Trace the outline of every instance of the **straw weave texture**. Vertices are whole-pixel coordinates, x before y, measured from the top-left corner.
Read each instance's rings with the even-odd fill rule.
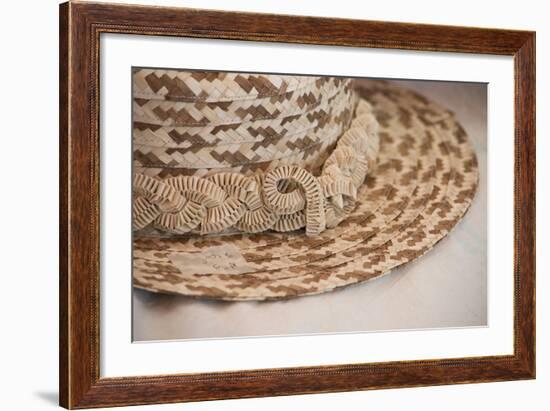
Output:
[[[154,231],[134,238],[134,285],[148,290],[228,300],[256,300],[286,298],[319,293],[378,277],[405,263],[412,261],[430,250],[457,224],[472,202],[477,187],[478,173],[476,156],[466,134],[450,112],[417,94],[376,81],[358,90],[360,97],[371,104],[379,125],[380,145],[377,168],[369,173],[364,184],[359,190],[354,209],[340,224],[321,233],[316,237],[306,237],[302,231],[286,233],[267,232],[263,233],[217,236],[160,237]],[[200,266],[201,258],[209,258],[208,249],[226,250],[224,263]],[[181,261],[198,261],[196,271],[191,264],[182,268]],[[230,268],[233,261],[239,268]]]
[[[327,227],[336,226],[351,209],[369,168],[375,164],[378,150],[377,122],[368,103],[362,100],[358,106],[352,80],[330,77],[299,78],[291,76],[214,73],[186,73],[174,71],[139,69],[134,72],[134,171],[133,188],[135,197],[133,211],[134,230],[139,230],[152,227],[171,234],[198,233],[204,235],[238,230],[253,233],[271,230],[286,232],[305,227],[307,236],[316,236]],[[194,137],[186,139],[162,139],[158,131],[168,128],[184,133],[195,132]],[[220,128],[241,130],[240,134],[218,137],[212,130]]]

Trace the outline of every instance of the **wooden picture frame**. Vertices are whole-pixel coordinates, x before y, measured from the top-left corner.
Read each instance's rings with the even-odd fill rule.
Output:
[[[191,9],[70,2],[60,5],[60,340],[60,404],[67,408],[82,408],[329,392],[527,379],[535,378],[535,32],[322,18],[211,11]],[[514,265],[514,355],[325,366],[170,375],[146,377],[100,378],[99,361],[100,344],[99,331],[99,52],[101,33],[110,33],[259,41],[445,52],[478,53],[513,56],[515,76]]]

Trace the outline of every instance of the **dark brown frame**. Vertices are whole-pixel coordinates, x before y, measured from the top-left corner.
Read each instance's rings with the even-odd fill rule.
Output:
[[[81,408],[328,392],[527,379],[535,378],[535,32],[306,17],[211,11],[191,9],[85,3],[65,3],[60,6],[60,378],[60,405],[69,408]],[[513,56],[515,65],[515,125],[514,354],[502,356],[311,367],[172,375],[148,377],[100,378],[99,367],[99,100],[99,58],[100,34],[108,32],[151,35],[261,41],[433,51],[493,54]]]

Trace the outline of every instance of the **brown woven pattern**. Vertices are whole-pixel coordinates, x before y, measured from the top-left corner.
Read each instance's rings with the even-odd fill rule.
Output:
[[[135,69],[133,75],[133,96],[139,98],[152,99],[160,99],[176,101],[231,101],[241,99],[254,99],[279,95],[306,87],[310,87],[324,80],[318,77],[256,74],[172,70],[154,69]]]
[[[264,120],[279,118],[282,112],[287,116],[294,116],[306,113],[319,106],[325,101],[332,98],[352,81],[332,77],[328,77],[326,81],[320,82],[318,86],[314,82],[310,87],[288,92],[283,94],[269,97],[241,100],[205,102],[201,101],[187,102],[159,99],[147,99],[135,97],[133,103],[134,121],[142,123],[164,126],[215,126],[228,125],[245,121]]]
[[[135,172],[153,177],[205,176],[228,171],[251,175],[259,171],[264,172],[283,165],[300,164],[316,174],[336,144],[337,139],[348,127],[354,112],[355,98],[351,80],[329,77],[308,77],[229,73],[189,72],[174,70],[136,69],[133,76],[133,163]]]
[[[278,160],[282,163],[291,156],[295,164],[306,154],[311,156],[319,152],[335,142],[349,124],[352,109],[354,105],[353,94],[350,90],[343,89],[337,95],[329,98],[311,112],[302,113],[296,115],[309,121],[303,129],[295,130],[296,124],[291,126],[294,130],[290,133],[286,132],[274,135],[270,138],[257,137],[252,139],[228,142],[218,141],[214,144],[203,141],[198,141],[185,147],[152,147],[148,144],[134,143],[134,164],[138,171],[145,168],[206,169],[225,168]],[[250,122],[243,122],[238,125],[244,127],[250,126]],[[275,120],[278,124],[281,120]]]
[[[161,238],[143,235],[134,238],[134,285],[147,290],[229,300],[255,300],[285,298],[322,292],[378,277],[426,253],[454,227],[469,207],[476,191],[478,174],[476,157],[466,135],[451,113],[415,93],[391,87],[382,82],[372,82],[359,93],[372,104],[380,126],[380,143],[379,162],[374,173],[370,172],[365,185],[359,191],[356,206],[347,219],[315,238],[307,238],[302,232],[247,234],[224,236]],[[241,264],[238,273],[228,274],[228,269],[221,269],[214,264],[204,270],[183,269],[175,259],[174,255],[198,258],[213,247],[223,247],[238,251],[238,256],[229,255]]]

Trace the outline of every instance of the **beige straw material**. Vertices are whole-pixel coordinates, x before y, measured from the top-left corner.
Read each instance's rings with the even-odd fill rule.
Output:
[[[305,82],[288,76],[265,75],[257,89],[250,89],[241,80],[239,84],[244,88],[239,95],[257,96],[262,90],[261,85],[267,82],[277,84],[284,93],[277,96],[246,99],[246,110],[241,110],[245,100],[199,102],[195,101],[149,100],[137,96],[144,94],[134,90],[134,121],[134,172],[152,177],[207,176],[221,172],[236,172],[246,175],[267,171],[283,165],[301,165],[315,172],[319,170],[338,139],[349,126],[356,102],[351,80],[326,77],[308,78],[306,95],[301,89],[287,91],[296,83]],[[200,76],[202,90],[218,89],[223,82],[233,83],[237,75],[220,73],[213,77],[205,76],[203,72]],[[163,71],[138,70],[133,77],[149,80],[151,76],[161,79],[172,88]],[[257,74],[238,74],[240,78],[256,84]],[[195,80],[190,73],[180,73],[176,78],[185,77],[187,81]],[[281,86],[281,78],[288,82],[287,86]],[[165,89],[155,82],[155,88]]]
[[[310,155],[314,152],[320,153],[329,146],[335,144],[337,139],[348,126],[351,118],[351,109],[354,105],[355,100],[352,90],[342,88],[335,96],[328,97],[317,107],[311,112],[298,113],[290,116],[304,118],[310,123],[299,130],[294,129],[289,133],[276,134],[271,138],[265,138],[259,137],[229,142],[217,141],[213,144],[202,141],[185,147],[172,147],[168,146],[152,147],[149,143],[143,144],[134,141],[134,156],[136,171],[140,172],[142,168],[191,169],[206,169],[227,168],[269,162],[278,160],[282,164],[289,163],[287,158],[292,157],[294,163],[301,160],[295,160],[306,153]],[[245,121],[236,125],[240,128],[249,127],[255,121]],[[273,119],[274,124],[280,124],[280,119]]]
[[[277,96],[240,100],[203,102],[199,101],[190,102],[159,99],[147,99],[135,97],[133,106],[135,122],[164,126],[182,127],[187,126],[226,126],[244,121],[265,120],[277,118],[283,113],[287,116],[295,116],[304,114],[318,107],[324,102],[333,98],[351,86],[351,80],[332,77],[328,77],[326,81],[315,83],[305,89],[290,91]]]
[[[154,229],[134,233],[134,286],[151,291],[227,300],[258,300],[286,298],[320,293],[378,277],[401,265],[420,257],[436,245],[460,220],[470,205],[476,192],[478,177],[477,160],[468,137],[450,112],[418,94],[376,80],[358,88],[359,96],[371,104],[379,126],[380,144],[376,169],[369,170],[365,183],[359,188],[353,210],[340,224],[321,232],[317,237],[307,237],[302,230],[285,233],[269,231],[255,234],[164,236]]]
[[[325,82],[328,78],[305,76],[273,75],[238,73],[192,71],[136,68],[133,73],[133,94],[135,98],[196,102],[213,102],[256,99],[260,98],[277,96],[294,91],[318,87],[320,82]]]

